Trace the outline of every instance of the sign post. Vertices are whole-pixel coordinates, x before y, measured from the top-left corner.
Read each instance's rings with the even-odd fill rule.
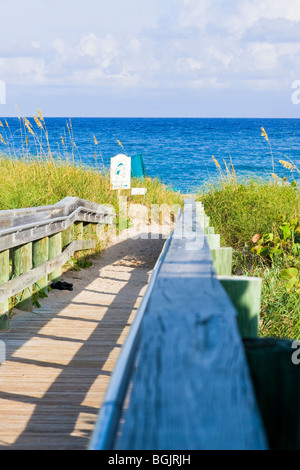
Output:
[[[120,189],[130,189],[131,185],[131,158],[123,154],[119,154],[111,158],[110,174],[111,188],[112,190],[118,189],[120,193]]]

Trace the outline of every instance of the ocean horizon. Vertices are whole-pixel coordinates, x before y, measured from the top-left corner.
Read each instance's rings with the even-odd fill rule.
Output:
[[[148,177],[160,178],[162,183],[184,193],[195,192],[204,185],[215,182],[220,175],[215,159],[226,175],[226,165],[230,170],[232,164],[239,180],[248,177],[270,179],[273,171],[272,156],[274,160],[274,172],[281,178],[285,176],[291,181],[295,175],[281,165],[280,160],[292,161],[296,166],[300,167],[300,118],[205,118],[121,117],[46,117],[45,121],[52,153],[57,158],[101,170],[109,171],[111,157],[121,153],[131,156],[142,153]],[[21,156],[27,153],[34,156],[40,153],[41,147],[47,151],[45,134],[36,124],[33,118],[28,118],[37,138],[31,135],[18,118],[1,117],[0,133],[5,143],[0,142],[0,153]],[[269,143],[261,134],[261,126],[267,132]]]

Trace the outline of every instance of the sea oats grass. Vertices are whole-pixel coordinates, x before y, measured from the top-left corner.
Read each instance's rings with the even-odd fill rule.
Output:
[[[267,131],[262,126],[260,135],[268,142],[271,158],[272,172],[264,178],[238,178],[232,164],[228,165],[223,159],[225,171],[217,159],[213,156],[214,163],[219,171],[219,180],[215,182],[210,182],[201,188],[196,196],[196,200],[202,200],[206,212],[210,217],[210,223],[221,236],[221,245],[233,247],[233,274],[262,277],[263,281],[262,286],[260,335],[279,338],[300,339],[300,278],[299,261],[300,235],[298,231],[300,220],[300,185],[296,178],[300,173],[295,163],[287,155],[277,161],[289,172],[287,176],[281,178],[274,173],[274,154]]]

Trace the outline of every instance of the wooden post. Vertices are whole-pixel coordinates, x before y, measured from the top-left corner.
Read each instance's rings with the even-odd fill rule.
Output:
[[[7,250],[0,253],[0,285],[9,280],[9,250]],[[9,304],[8,299],[7,301],[0,303],[0,329],[8,329],[9,325]]]
[[[34,268],[39,266],[45,262],[48,261],[49,245],[48,237],[44,237],[43,239],[33,242],[33,266]],[[34,285],[34,289],[40,291],[42,291],[47,294],[48,281],[48,277],[46,274],[39,282]]]
[[[211,250],[214,249],[219,248],[220,246],[220,234],[207,234],[206,237],[208,244]]]
[[[198,216],[198,220],[200,224],[200,226],[204,229],[208,227],[209,227],[209,222],[210,218],[204,214],[205,215],[202,215]]]
[[[216,271],[217,275],[221,275],[230,276],[232,273],[232,248],[230,247],[218,247],[220,248],[215,248],[211,249],[211,253],[215,271]]]
[[[89,240],[92,239],[92,226],[93,224],[84,222],[86,223],[83,224],[83,235],[85,240]]]
[[[230,298],[238,313],[238,322],[240,333],[242,337],[257,337],[258,332],[260,308],[262,278],[242,276],[219,276],[218,278]]]
[[[213,235],[215,234],[215,230],[214,227],[205,227],[204,230],[204,234],[207,235]]]
[[[32,263],[32,242],[13,248],[12,253],[12,274],[15,278],[31,270],[33,266]],[[18,294],[16,298],[17,306],[20,310],[31,311],[33,305],[32,300],[33,286],[29,286],[31,287],[26,288],[22,293]]]
[[[83,226],[83,222],[80,222],[76,223],[76,238],[79,240],[83,240],[84,229]]]
[[[69,245],[74,239],[74,224],[72,224],[63,232],[62,233],[62,247],[65,247]]]
[[[62,236],[61,232],[58,233],[53,235],[49,237],[49,260],[53,259],[54,258],[62,253]],[[49,274],[48,279],[51,281],[57,281],[61,279],[62,270],[63,269],[59,268]]]
[[[97,238],[96,231],[96,225],[98,224],[94,223],[89,224],[91,225],[91,239],[95,239]]]
[[[300,402],[299,389],[300,382],[299,367],[298,356],[299,358],[299,345],[297,340],[269,338],[244,338],[243,342],[254,389],[266,433],[268,440],[270,450],[300,450],[299,415],[299,406]]]
[[[121,231],[126,229],[128,225],[128,214],[127,201],[127,197],[125,196],[119,196],[119,229],[120,233]]]

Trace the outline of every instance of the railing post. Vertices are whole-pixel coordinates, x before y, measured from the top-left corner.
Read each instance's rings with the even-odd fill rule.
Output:
[[[83,226],[83,222],[80,222],[76,223],[76,236],[78,240],[83,240],[84,229]]]
[[[74,224],[71,224],[62,234],[62,246],[65,247],[69,245],[74,239]]]
[[[48,252],[49,260],[53,259],[54,258],[62,253],[62,236],[61,232],[58,233],[53,235],[49,237],[49,245]],[[48,277],[49,281],[56,281],[60,280],[62,272],[62,268],[59,268],[54,271],[50,273]]]
[[[262,279],[257,277],[239,276],[219,276],[218,278],[231,300],[237,311],[238,315],[237,319],[241,336],[250,338],[251,337],[258,337],[259,321],[261,302],[261,293]]]
[[[44,262],[48,261],[49,245],[48,237],[44,237],[43,239],[33,242],[33,268],[37,267],[44,263]],[[48,281],[48,277],[46,274],[39,282],[34,285],[35,289],[47,293]]]
[[[231,247],[218,247],[220,248],[215,248],[211,249],[211,253],[215,271],[217,275],[225,275],[230,276],[232,273],[232,253],[233,251]]]
[[[92,223],[84,223],[83,226],[83,231],[84,239],[88,240],[92,238]]]
[[[31,270],[32,268],[32,242],[13,248],[12,253],[12,273],[13,277],[17,277]],[[17,296],[16,300],[17,306],[20,310],[31,311],[33,304],[32,299],[33,287],[29,286]]]
[[[9,277],[9,250],[6,250],[0,253],[0,285],[5,282],[8,281]],[[9,303],[7,299],[5,302],[0,303],[0,329],[7,329],[9,325]]]

